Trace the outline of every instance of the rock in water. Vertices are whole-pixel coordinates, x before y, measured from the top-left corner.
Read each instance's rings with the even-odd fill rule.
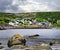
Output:
[[[0,49],[3,49],[4,47],[5,46],[0,46]]]
[[[33,35],[28,36],[31,38],[33,37],[37,37],[41,35],[35,34]]]
[[[10,48],[12,49],[22,49],[26,48],[26,46],[20,45],[15,45]]]
[[[43,44],[45,43],[35,46],[31,46],[29,47],[33,50],[52,50],[50,46],[47,44]]]
[[[38,47],[40,47],[40,50],[52,50],[51,47],[47,44],[43,44],[45,43],[42,44]]]
[[[7,47],[12,47],[14,45],[26,45],[26,40],[23,36],[19,34],[16,34],[14,35],[9,39],[7,45],[9,46]]]

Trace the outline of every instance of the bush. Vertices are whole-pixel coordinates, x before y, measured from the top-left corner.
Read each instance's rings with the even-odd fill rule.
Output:
[[[60,28],[60,22],[56,24],[58,25],[56,26],[59,26]]]
[[[58,23],[53,24],[52,28],[53,27],[60,27],[60,22]]]
[[[6,22],[2,21],[0,21],[0,24],[6,24]]]
[[[36,18],[35,20],[39,21],[37,22],[42,22],[44,20],[41,18]]]
[[[24,22],[23,26],[24,24],[25,26],[30,24],[28,23],[30,22]]]

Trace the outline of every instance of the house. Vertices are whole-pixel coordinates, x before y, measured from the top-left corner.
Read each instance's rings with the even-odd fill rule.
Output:
[[[47,22],[41,22],[37,24],[41,26],[48,27],[49,25],[49,23]]]
[[[36,20],[32,20],[32,24],[37,24],[38,22]]]
[[[29,24],[32,25],[32,23],[33,22],[29,21]]]
[[[20,20],[18,25],[22,25],[24,23],[21,21]]]
[[[11,21],[10,20],[9,25],[15,26],[18,26],[19,22],[17,21]]]
[[[14,26],[15,24],[15,22],[14,21],[10,21],[9,24],[10,25]]]
[[[59,24],[60,20],[57,20],[57,24],[58,22]]]

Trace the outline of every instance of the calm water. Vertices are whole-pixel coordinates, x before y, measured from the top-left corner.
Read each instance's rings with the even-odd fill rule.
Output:
[[[35,34],[39,34],[41,38],[60,38],[60,29],[12,29],[8,30],[0,30],[0,38],[8,38],[12,36],[17,33],[22,34],[24,36],[32,35]]]
[[[60,39],[60,29],[11,29],[9,30],[0,30],[0,38],[2,38],[3,38],[2,40],[0,39],[0,43],[1,41],[2,45],[5,45],[7,44],[7,39],[4,39],[4,38],[8,38],[12,36],[17,33],[21,34],[27,38],[29,35],[38,34],[41,36],[34,38],[30,39],[29,37],[27,40],[27,45],[31,46],[32,45],[37,45],[43,42],[47,43],[48,42],[52,40],[49,40],[54,38],[55,39]],[[43,40],[40,39],[44,38],[43,39]],[[46,40],[47,37],[48,40]],[[60,41],[59,40],[59,42],[60,42]],[[5,46],[5,47],[6,47],[7,46]]]

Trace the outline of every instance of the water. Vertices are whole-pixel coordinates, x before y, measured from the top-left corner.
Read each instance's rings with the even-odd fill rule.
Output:
[[[10,37],[17,33],[22,34],[24,36],[28,39],[27,40],[27,43],[26,44],[30,46],[33,45],[37,45],[41,43],[47,43],[53,40],[50,39],[55,39],[55,40],[60,42],[59,39],[60,41],[60,29],[11,29],[7,30],[0,30],[0,38],[4,38],[2,39],[0,39],[0,43],[1,42],[3,46],[4,44],[6,48],[7,47],[7,43],[8,39],[5,39]],[[29,35],[33,35],[34,34],[39,34],[40,36],[35,38],[29,39],[31,38],[27,38],[29,36]],[[55,46],[51,48],[53,48],[53,50],[57,47],[58,49],[60,46],[59,47]],[[55,47],[55,48],[54,49],[54,47]]]
[[[8,30],[0,30],[0,38],[8,38],[12,36],[17,33],[22,34],[24,36],[26,36],[34,34],[39,34],[41,38],[60,38],[60,29],[12,29]]]

